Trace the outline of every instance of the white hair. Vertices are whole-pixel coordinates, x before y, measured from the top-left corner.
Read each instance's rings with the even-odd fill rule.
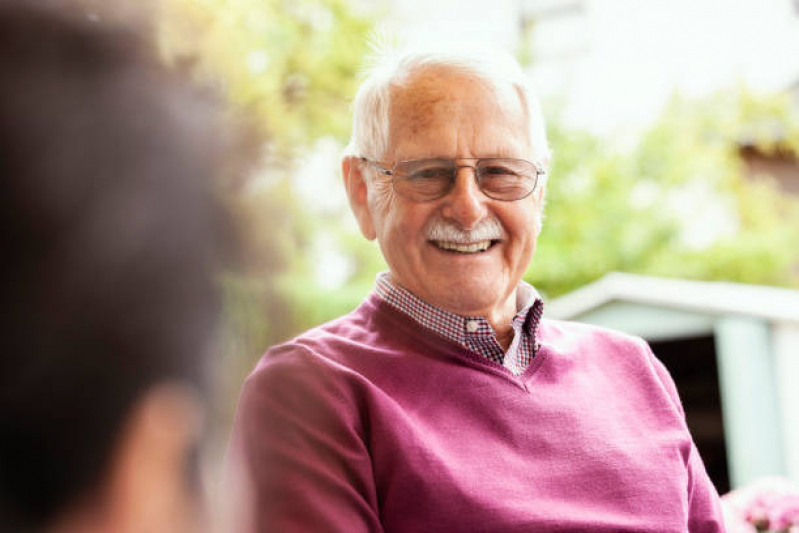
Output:
[[[529,139],[532,152],[528,157],[534,162],[544,165],[549,161],[549,151],[542,112],[537,98],[529,80],[516,60],[505,51],[488,46],[471,47],[462,43],[452,49],[436,45],[436,50],[406,47],[376,50],[353,102],[353,127],[351,139],[344,154],[379,160],[389,151],[389,115],[391,91],[392,87],[401,87],[415,73],[422,69],[439,68],[475,78],[497,92],[501,86],[511,85],[517,91],[528,114]]]

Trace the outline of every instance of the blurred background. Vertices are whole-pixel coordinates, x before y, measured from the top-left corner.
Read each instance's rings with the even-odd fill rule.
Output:
[[[676,377],[691,427],[715,484],[722,493],[768,474],[799,478],[799,351],[799,29],[798,0],[367,0],[160,0],[147,23],[158,40],[164,59],[225,92],[234,112],[255,128],[260,164],[250,179],[230,184],[227,198],[246,237],[244,267],[223,274],[227,309],[218,362],[220,397],[213,427],[216,457],[223,452],[240,384],[267,347],[354,308],[371,289],[376,273],[386,268],[376,245],[360,237],[340,182],[339,159],[350,129],[349,105],[372,40],[486,40],[512,51],[527,69],[542,98],[553,153],[544,228],[526,278],[547,300],[546,315],[604,324],[644,336]],[[88,12],[99,20],[125,15],[123,8],[87,1]]]

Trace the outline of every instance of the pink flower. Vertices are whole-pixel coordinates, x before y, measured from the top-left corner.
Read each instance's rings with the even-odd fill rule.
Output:
[[[774,500],[768,516],[769,520],[769,527],[774,530],[781,530],[786,529],[790,526],[799,525],[799,493],[793,494],[785,494]]]
[[[724,513],[726,527],[729,533],[754,533],[758,530],[783,531],[787,530],[791,533],[799,533],[799,524],[799,488],[788,480],[779,478],[763,478],[753,483],[722,496],[722,506]]]

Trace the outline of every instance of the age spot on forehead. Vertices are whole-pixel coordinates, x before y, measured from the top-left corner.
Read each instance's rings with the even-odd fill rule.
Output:
[[[389,145],[396,148],[413,144],[414,156],[425,156],[442,155],[456,147],[457,138],[446,134],[455,131],[472,139],[478,132],[490,133],[489,137],[499,140],[514,137],[513,131],[525,131],[526,115],[522,100],[514,87],[496,87],[483,80],[461,73],[438,68],[429,68],[413,72],[402,82],[392,86],[389,113]],[[433,148],[425,142],[416,143],[416,139],[431,135],[444,142]],[[505,151],[491,145],[483,148],[499,155]]]
[[[405,134],[411,133],[415,135],[426,130],[439,121],[441,117],[455,116],[459,112],[460,102],[454,96],[451,81],[437,74],[416,74],[404,85],[392,87],[390,112],[391,122],[390,127],[392,139],[397,132],[401,131]]]

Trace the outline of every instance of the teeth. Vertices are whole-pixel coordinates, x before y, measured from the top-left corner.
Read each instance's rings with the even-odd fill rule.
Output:
[[[491,240],[486,240],[473,243],[466,244],[442,241],[434,241],[437,246],[442,249],[451,251],[455,251],[463,253],[472,253],[485,251],[491,244]]]

